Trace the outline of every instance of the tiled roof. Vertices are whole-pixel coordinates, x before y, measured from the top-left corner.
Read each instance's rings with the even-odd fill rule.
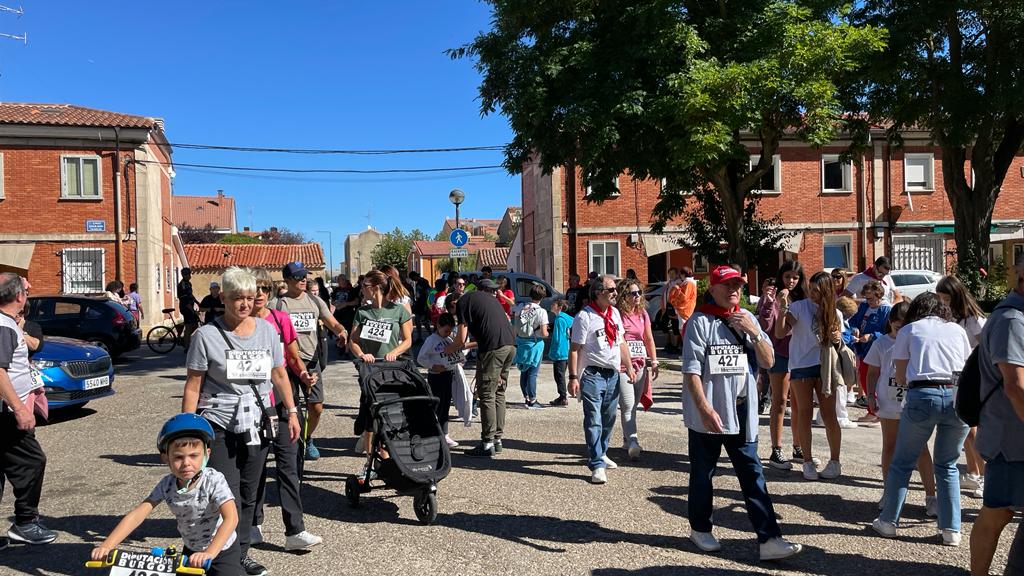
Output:
[[[12,103],[0,103],[0,124],[23,124],[69,126],[140,128],[154,128],[158,122],[156,118],[118,113],[66,104]]]
[[[216,230],[232,231],[235,212],[235,201],[233,197],[221,195],[215,196],[180,196],[174,195],[172,199],[171,221],[177,226],[202,229],[209,223]]]
[[[495,247],[495,248],[480,249],[477,261],[477,268],[488,266],[496,270],[507,270],[507,263],[510,251],[509,247]]]
[[[240,266],[254,268],[280,269],[289,262],[298,261],[303,262],[310,270],[326,268],[322,248],[319,243],[307,243],[305,244],[244,244],[240,245],[230,244],[185,244],[184,249],[190,267],[194,270],[221,270],[231,266]]]
[[[421,256],[448,256],[449,252],[453,247],[449,242],[439,241],[413,241],[414,251]],[[472,241],[464,247],[468,250],[470,254],[475,254],[484,249],[494,248],[496,244],[492,241]]]
[[[501,219],[488,219],[460,218],[459,225],[464,229],[470,232],[471,235],[475,235],[482,236],[485,232],[497,236],[497,230],[501,223]],[[449,229],[455,229],[455,219],[451,218],[446,218],[445,223]]]

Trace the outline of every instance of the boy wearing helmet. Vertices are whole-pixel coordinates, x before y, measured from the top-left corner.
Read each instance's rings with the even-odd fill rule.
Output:
[[[123,518],[110,535],[91,552],[92,560],[102,560],[140,525],[161,501],[166,502],[176,518],[190,567],[202,567],[208,561],[212,562],[206,573],[213,576],[222,575],[236,576],[242,573],[239,549],[235,534],[238,518],[233,496],[225,477],[215,469],[206,467],[214,432],[207,420],[192,413],[181,413],[164,423],[159,435],[157,445],[162,461],[170,467],[170,474],[164,477],[145,500]]]

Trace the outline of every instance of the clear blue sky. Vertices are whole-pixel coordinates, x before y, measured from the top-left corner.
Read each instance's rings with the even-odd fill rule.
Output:
[[[65,103],[164,118],[170,142],[271,147],[350,149],[387,149],[500,145],[511,139],[503,116],[480,117],[477,97],[478,75],[469,60],[452,61],[443,51],[467,42],[490,25],[488,7],[476,1],[288,2],[86,2],[78,0],[23,0],[24,16],[0,14],[0,32],[29,35],[29,45],[0,38],[0,100],[9,101]],[[180,167],[173,187],[177,194],[206,195],[221,189],[236,198],[239,227],[252,223],[256,229],[284,225],[327,245],[326,229],[333,232],[335,267],[343,257],[344,236],[372,225],[379,230],[419,228],[433,236],[446,216],[455,216],[446,194],[456,186],[467,192],[462,216],[499,219],[506,206],[520,203],[520,182],[499,169],[465,174],[415,175],[244,175]],[[178,163],[310,168],[415,168],[501,164],[501,153],[496,151],[366,157],[318,156],[179,150],[173,156]]]

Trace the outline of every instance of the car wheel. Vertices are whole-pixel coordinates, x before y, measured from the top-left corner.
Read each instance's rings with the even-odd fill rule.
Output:
[[[95,338],[88,340],[90,344],[97,347],[101,349],[108,354],[110,354],[110,348],[108,344],[102,339]]]

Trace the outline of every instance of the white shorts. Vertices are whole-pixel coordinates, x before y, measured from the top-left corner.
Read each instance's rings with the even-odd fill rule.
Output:
[[[876,385],[876,391],[877,409],[876,414],[879,418],[899,420],[903,406],[906,389],[902,389],[896,386],[894,379],[891,379],[889,385],[883,385],[880,383]]]

